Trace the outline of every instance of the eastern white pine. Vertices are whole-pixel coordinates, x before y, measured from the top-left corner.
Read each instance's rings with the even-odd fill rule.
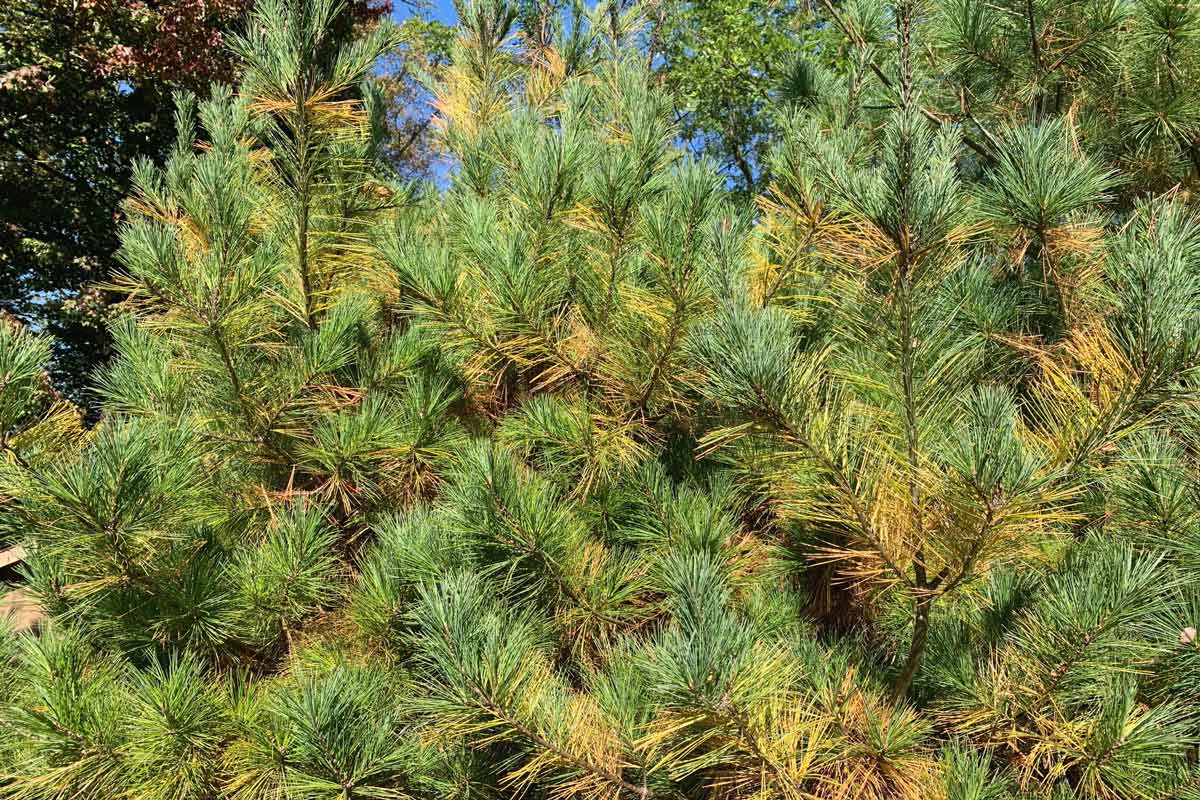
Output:
[[[49,341],[10,322],[0,326],[0,541],[26,548],[25,586],[46,613],[39,630],[0,633],[0,796],[21,800],[371,798],[1143,799],[1196,796],[1200,657],[1197,364],[1200,353],[1200,227],[1191,197],[1197,129],[1190,121],[1200,11],[1185,4],[911,2],[827,4],[823,46],[798,62],[779,104],[764,193],[749,207],[714,166],[679,144],[672,103],[639,48],[644,9],[601,5],[536,38],[518,34],[517,9],[500,0],[464,3],[452,65],[437,86],[437,136],[454,158],[443,187],[402,185],[378,156],[381,113],[369,69],[391,41],[387,26],[353,39],[334,0],[262,0],[236,48],[242,81],[202,102],[179,96],[178,144],[166,165],[139,164],[121,249],[127,313],[112,328],[120,353],[94,386],[104,413],[93,427],[45,389]]]

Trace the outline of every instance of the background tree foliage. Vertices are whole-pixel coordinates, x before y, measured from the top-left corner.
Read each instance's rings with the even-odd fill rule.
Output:
[[[805,43],[803,31],[813,20],[800,3],[759,2],[755,0],[722,0],[718,2],[665,2],[655,8],[658,18],[653,29],[650,50],[660,75],[672,94],[681,123],[680,136],[718,159],[744,188],[755,192],[773,123],[773,108]]]
[[[213,81],[232,82],[235,64],[225,43],[240,28],[252,3],[248,0],[166,0],[149,2],[16,0],[0,9],[0,309],[53,336],[54,356],[49,368],[55,385],[78,401],[92,403],[85,391],[92,371],[112,354],[107,328],[115,296],[107,286],[114,268],[121,200],[130,192],[131,164],[138,158],[164,159],[173,138],[173,92],[182,89],[206,95]],[[350,5],[353,18],[363,23],[375,21],[391,7],[359,1]]]
[[[25,579],[47,614],[40,631],[0,634],[0,796],[15,798],[716,798],[1165,800],[1196,795],[1200,672],[1195,372],[1200,354],[1200,233],[1186,139],[1137,137],[1139,114],[1109,114],[1096,77],[1105,63],[1147,93],[1160,75],[1130,55],[1178,18],[1141,4],[1110,30],[1096,8],[909,3],[825,5],[812,51],[791,65],[792,92],[775,102],[752,208],[722,163],[683,147],[677,103],[645,49],[659,23],[651,6],[544,7],[485,0],[463,4],[449,55],[433,81],[433,145],[454,165],[436,192],[398,178],[388,158],[387,95],[369,73],[405,34],[387,25],[354,34],[337,0],[260,0],[232,47],[239,84],[177,97],[175,137],[165,164],[136,161],[118,251],[123,308],[111,328],[118,356],[96,376],[102,416],[90,429],[41,379],[51,340],[9,320],[0,329],[0,531],[29,548]],[[995,44],[1031,32],[1032,73],[1014,57],[1008,89],[985,96],[983,29]],[[1171,54],[1185,68],[1198,44],[1185,36]],[[965,17],[977,42],[963,50]]]
[[[453,30],[443,23],[414,14],[406,18],[399,26],[400,45],[382,57],[376,69],[378,82],[383,90],[388,111],[386,119],[388,139],[384,145],[386,157],[401,176],[411,179],[437,179],[444,168],[438,162],[438,143],[431,123],[434,112],[430,87],[438,70],[447,64],[453,37]]]
[[[117,243],[117,212],[121,198],[129,191],[129,166],[136,157],[158,157],[172,139],[172,89],[183,88],[206,91],[210,81],[232,79],[232,62],[222,44],[222,31],[245,13],[245,2],[97,3],[55,2],[8,2],[0,12],[0,231],[0,306],[11,315],[54,334],[54,378],[77,396],[93,363],[107,357],[106,295],[96,284],[109,276]]]

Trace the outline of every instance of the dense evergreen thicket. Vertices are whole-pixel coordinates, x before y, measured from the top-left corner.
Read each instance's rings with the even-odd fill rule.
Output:
[[[392,34],[348,42],[331,26],[336,0],[261,0],[237,52],[240,86],[178,101],[178,143],[164,169],[139,163],[120,253],[128,313],[112,328],[120,357],[98,377],[103,418],[90,430],[41,383],[49,342],[12,324],[0,328],[1,535],[28,548],[27,585],[48,614],[39,631],[0,635],[0,796],[21,800],[370,798],[1144,799],[1200,796],[1200,585],[1197,359],[1200,354],[1200,226],[1189,191],[1194,136],[1178,116],[1137,111],[1158,103],[1188,114],[1200,10],[1185,4],[1030,3],[1024,12],[970,1],[827,6],[847,56],[798,62],[766,164],[770,187],[748,208],[713,165],[678,150],[673,102],[647,70],[641,9],[599,6],[547,40],[513,38],[514,9],[500,0],[465,4],[452,62],[437,90],[437,135],[456,160],[445,191],[421,194],[391,180],[379,156],[381,102],[360,84]],[[1024,23],[1036,61],[1008,56]],[[940,109],[957,92],[961,118]],[[1105,68],[1125,81],[1098,88]]]

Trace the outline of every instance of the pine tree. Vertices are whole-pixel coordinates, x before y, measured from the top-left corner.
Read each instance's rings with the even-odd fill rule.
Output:
[[[139,164],[121,249],[126,314],[112,326],[120,355],[95,385],[104,415],[91,429],[43,381],[50,342],[13,324],[0,324],[0,537],[28,548],[24,579],[46,615],[37,633],[0,632],[0,796],[17,800],[114,798],[777,798],[781,800],[1192,797],[1197,786],[1200,597],[1191,578],[1200,541],[1194,371],[1200,351],[1200,221],[1185,190],[1140,196],[1159,179],[1113,154],[1125,133],[1093,129],[1055,100],[1084,107],[1107,37],[1125,46],[1147,31],[1074,7],[1029,7],[1080,39],[1034,31],[1046,69],[1011,72],[970,126],[942,111],[946,86],[974,71],[962,53],[947,67],[952,20],[975,12],[1016,37],[1001,7],[957,3],[826,6],[846,53],[797,63],[792,101],[771,123],[770,184],[753,209],[739,202],[717,166],[680,148],[672,100],[636,46],[649,26],[642,7],[598,5],[534,36],[504,0],[463,3],[451,62],[436,87],[436,138],[455,161],[444,188],[412,188],[389,177],[371,66],[395,37],[387,25],[354,40],[335,0],[262,0],[234,49],[242,77],[204,102],[178,97],[178,141],[166,165]],[[1147,4],[1137,14],[1175,26]]]

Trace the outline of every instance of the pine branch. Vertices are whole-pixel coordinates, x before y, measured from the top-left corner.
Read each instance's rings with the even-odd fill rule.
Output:
[[[898,581],[910,588],[916,587],[909,575],[889,555],[881,542],[876,536],[865,506],[854,490],[850,481],[844,470],[807,437],[802,435],[780,414],[775,410],[760,387],[755,387],[760,407],[767,411],[772,425],[785,434],[789,439],[800,447],[834,478],[835,483],[844,498],[850,504],[859,528],[859,533],[876,552]]]
[[[562,748],[505,712],[502,707],[493,702],[478,686],[472,683],[470,687],[482,709],[493,715],[496,719],[508,725],[526,739],[582,771],[592,774],[622,791],[633,795],[643,800],[656,796],[645,785],[639,786],[628,781],[621,775],[609,771],[591,762],[584,756],[578,755]]]

